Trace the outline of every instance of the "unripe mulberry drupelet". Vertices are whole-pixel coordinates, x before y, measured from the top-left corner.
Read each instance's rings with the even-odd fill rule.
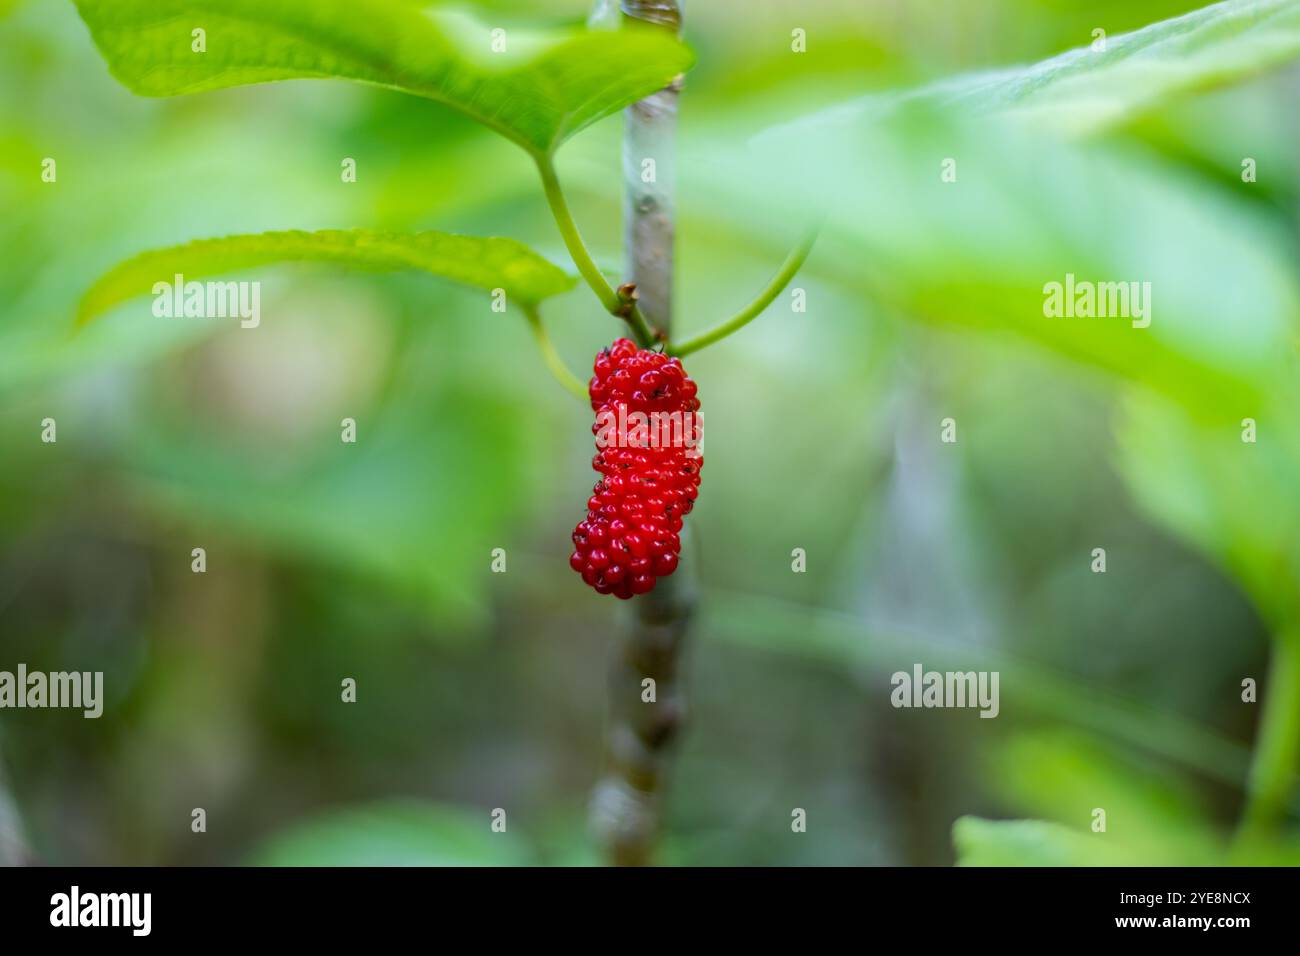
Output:
[[[587,517],[574,529],[570,566],[599,593],[626,599],[653,589],[658,578],[672,574],[678,566],[683,517],[691,511],[697,496],[703,459],[699,453],[700,423],[696,384],[685,374],[679,359],[639,347],[622,337],[596,355],[589,390],[592,409],[598,414],[592,429],[598,440],[592,467],[602,475],[587,503]]]

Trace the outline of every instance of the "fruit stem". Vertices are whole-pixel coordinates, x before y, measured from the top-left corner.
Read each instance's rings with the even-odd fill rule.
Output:
[[[587,388],[567,366],[556,350],[543,324],[539,310],[534,305],[522,309],[549,371],[561,385],[585,403],[588,399]]]
[[[1295,785],[1297,764],[1300,759],[1300,631],[1292,630],[1283,633],[1274,641],[1267,681],[1262,690],[1262,710],[1248,783],[1248,796],[1238,836],[1246,840],[1267,839],[1286,815],[1291,793]]]
[[[819,225],[808,230],[788,255],[777,273],[756,299],[734,316],[710,330],[684,342],[672,344],[667,348],[669,354],[681,357],[685,356],[723,339],[740,329],[762,313],[786,287],[804,263],[816,239]]]
[[[650,348],[656,339],[635,301],[619,295],[605,278],[586,247],[566,200],[550,156],[537,156],[536,163],[548,203],[566,246],[579,272],[605,309],[612,315],[625,319],[631,328],[641,347]]]

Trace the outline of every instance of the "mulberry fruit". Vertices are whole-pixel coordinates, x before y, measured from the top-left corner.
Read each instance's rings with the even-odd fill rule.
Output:
[[[591,465],[601,476],[588,500],[586,517],[574,529],[570,566],[599,593],[626,599],[652,590],[658,578],[672,574],[678,567],[683,519],[692,510],[697,497],[703,460],[699,447],[702,431],[696,385],[686,374],[679,359],[639,348],[628,339],[619,339],[596,355],[589,387],[597,449]]]

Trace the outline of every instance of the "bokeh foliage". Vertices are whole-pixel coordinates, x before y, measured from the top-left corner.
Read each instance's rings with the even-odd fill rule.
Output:
[[[673,789],[667,861],[704,863],[1049,862],[1222,861],[1238,810],[1256,709],[1239,701],[1241,677],[1263,678],[1268,642],[1300,614],[1300,425],[1296,398],[1297,284],[1297,3],[1255,3],[1257,18],[1205,14],[1136,51],[1120,41],[1100,62],[951,82],[958,71],[1032,61],[1193,8],[1193,3],[800,4],[797,11],[736,1],[689,8],[687,37],[698,58],[683,100],[678,294],[684,333],[712,325],[762,284],[807,217],[827,209],[826,231],[802,277],[807,313],[779,304],[739,336],[691,358],[710,430],[696,531],[704,613],[691,661],[692,722]],[[0,666],[104,668],[111,697],[102,721],[44,712],[0,717],[4,756],[36,850],[54,862],[591,862],[582,815],[598,761],[608,637],[620,610],[577,586],[564,566],[568,533],[591,481],[589,415],[548,378],[518,314],[491,312],[486,294],[418,275],[359,274],[317,263],[265,271],[264,325],[154,320],[137,298],[73,335],[81,295],[105,272],[145,250],[269,230],[369,229],[509,237],[569,268],[527,155],[436,101],[341,83],[281,83],[164,100],[138,99],[114,81],[72,4],[27,2],[0,19],[0,503]],[[618,271],[618,122],[607,121],[568,142],[558,160],[588,242]],[[917,662],[1003,671],[1003,716],[891,710],[887,674]],[[1152,328],[1044,319],[1041,285],[1069,271],[1092,279],[1149,279],[1155,288]],[[619,331],[584,289],[556,290],[544,309],[561,350],[577,368]],[[587,14],[583,4],[483,4],[474,22],[570,31]],[[558,112],[509,135],[532,151],[580,128]],[[509,844],[484,838],[493,807],[510,811]],[[1086,831],[1090,807],[1111,807],[1106,843]],[[1245,850],[1247,863],[1287,860],[1286,843]],[[337,423],[355,416],[362,441],[341,447]],[[959,443],[938,445],[939,419],[959,421]],[[358,679],[358,704],[339,704],[340,677]],[[208,808],[209,834],[189,833],[191,807]],[[789,833],[792,806],[809,809],[809,833]],[[1239,421],[1260,421],[1260,443],[1241,445]],[[1095,546],[1108,548],[1108,574],[1087,572]],[[208,574],[189,573],[194,546],[208,548]],[[45,416],[59,421],[56,446],[37,440]],[[809,552],[808,574],[789,572],[793,547]],[[791,28],[807,30],[808,53],[790,53]],[[39,180],[45,156],[58,159],[58,184]],[[340,183],[342,158],[357,159],[357,183]],[[957,158],[958,183],[939,180],[943,158]],[[506,575],[489,572],[495,547],[510,556]],[[1240,181],[1245,156],[1258,160],[1258,183]]]

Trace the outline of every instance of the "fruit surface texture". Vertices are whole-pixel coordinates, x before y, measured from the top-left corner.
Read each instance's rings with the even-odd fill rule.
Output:
[[[570,565],[595,591],[624,599],[653,590],[658,578],[672,574],[679,565],[683,519],[692,510],[698,494],[703,458],[699,450],[702,427],[696,386],[678,360],[652,350],[641,349],[628,339],[619,339],[596,355],[589,387],[597,449],[591,465],[601,476],[588,500],[586,517],[575,527]]]

